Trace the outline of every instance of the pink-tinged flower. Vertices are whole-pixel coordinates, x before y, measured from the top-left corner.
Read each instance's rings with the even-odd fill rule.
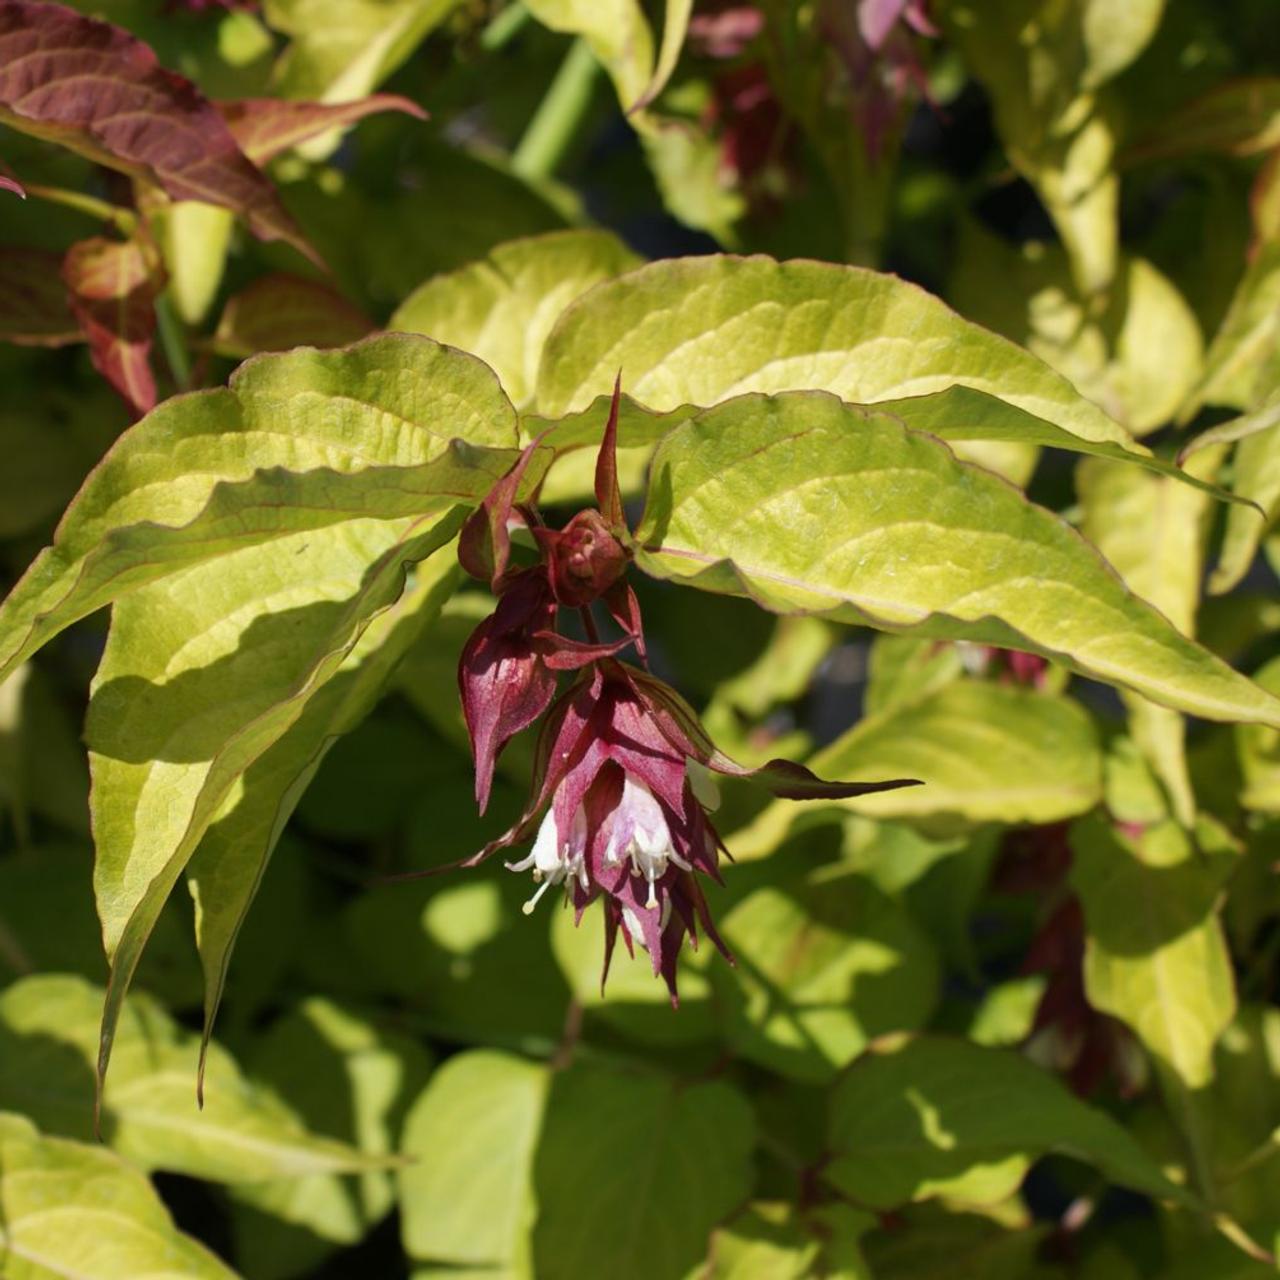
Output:
[[[617,384],[597,463],[595,487],[598,509],[577,513],[562,530],[548,529],[531,503],[518,501],[540,440],[529,446],[464,526],[459,545],[459,561],[498,595],[498,606],[469,639],[459,665],[460,694],[476,762],[476,801],[485,808],[497,756],[512,737],[542,716],[531,797],[525,812],[512,828],[461,865],[475,865],[493,854],[532,841],[526,855],[506,863],[510,871],[530,874],[534,883],[526,914],[553,888],[563,888],[579,917],[594,900],[604,900],[606,974],[619,931],[629,951],[644,949],[676,1000],[676,960],[686,935],[696,947],[699,927],[722,949],[697,877],[719,880],[720,839],[708,815],[717,798],[708,771],[755,780],[779,795],[797,798],[852,796],[911,784],[909,779],[870,783],[826,783],[800,765],[777,759],[756,770],[743,769],[714,748],[692,709],[663,681],[613,656],[629,645],[646,661],[639,605],[624,576],[632,555],[615,469],[620,389]],[[513,565],[512,528],[528,528],[540,559],[534,565]],[[580,640],[559,635],[556,624],[564,608],[578,609],[588,638]],[[622,634],[613,641],[600,641],[590,606],[599,599]],[[576,672],[566,691],[555,697],[559,672]]]
[[[688,42],[695,54],[719,60],[736,58],[742,55],[751,42],[763,32],[765,24],[764,15],[756,5],[727,3],[712,11],[692,15],[688,25]]]

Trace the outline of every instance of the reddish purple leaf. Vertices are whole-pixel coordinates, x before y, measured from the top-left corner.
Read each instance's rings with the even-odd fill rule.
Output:
[[[333,128],[352,124],[369,115],[387,111],[399,111],[424,120],[428,115],[420,106],[403,96],[391,94],[375,94],[352,102],[329,104],[268,98],[264,99],[246,99],[215,104],[242,151],[257,165],[261,165],[296,146]]]
[[[3,172],[0,172],[0,188],[12,192],[21,198],[26,199],[26,192],[19,182],[15,178],[8,176]]]
[[[326,285],[279,272],[258,279],[228,301],[211,344],[219,354],[241,359],[260,352],[285,350],[302,345],[329,348],[347,345],[373,332],[376,326],[362,311]]]
[[[33,0],[0,0],[0,123],[61,145],[161,188],[174,200],[197,200],[228,208],[243,216],[253,233],[264,240],[286,240],[315,261],[317,257],[264,175],[245,157],[219,113],[191,82],[160,67],[151,49],[123,29],[83,16],[61,5]]]
[[[28,247],[0,246],[0,341],[30,346],[57,347],[83,340],[83,334],[68,304],[67,291],[61,276],[63,255]]]
[[[155,326],[154,304],[162,283],[153,253],[137,241],[119,242],[99,237],[77,243],[68,251],[61,270],[69,293],[71,309],[85,332],[95,367],[139,416],[155,406],[157,394],[149,357]]]

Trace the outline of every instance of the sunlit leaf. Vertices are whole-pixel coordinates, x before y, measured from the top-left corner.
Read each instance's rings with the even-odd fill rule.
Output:
[[[810,612],[890,630],[1038,651],[1085,673],[1207,718],[1277,723],[1275,700],[1182,635],[1149,606],[1132,596],[1080,535],[988,473],[958,462],[941,444],[872,409],[855,409],[828,396],[792,394],[773,397],[744,396],[695,417],[669,433],[655,454],[646,512],[637,532],[637,563],[646,572],[707,590],[750,597],[775,612]]]
[[[156,1002],[142,995],[130,998],[118,1027],[116,1069],[103,1097],[102,1135],[118,1153],[141,1168],[169,1170],[216,1181],[236,1182],[319,1173],[356,1171],[379,1163],[344,1142],[311,1133],[290,1110],[247,1081],[229,1055],[216,1045],[209,1054],[205,1107],[198,1108],[192,1091],[199,1038],[180,1028]],[[5,1041],[0,1063],[0,1104],[29,1116],[46,1131],[88,1140],[93,1136],[94,1072],[103,991],[78,978],[50,974],[23,979],[0,993],[0,1036]]]
[[[205,1037],[211,1035],[236,941],[261,883],[280,833],[331,745],[360,721],[382,692],[391,671],[434,618],[456,584],[458,572],[451,547],[418,566],[404,595],[371,622],[333,678],[311,700],[302,715],[245,774],[241,785],[228,796],[199,843],[188,870],[188,883],[196,905],[196,942],[205,976]]]
[[[537,20],[553,30],[582,37],[613,82],[622,108],[627,111],[641,104],[655,78],[655,57],[653,33],[640,0],[526,0],[526,6]],[[683,0],[668,0],[668,7],[678,6]]]
[[[1088,811],[1102,798],[1102,762],[1097,731],[1087,713],[1070,698],[985,681],[956,679],[905,703],[864,719],[806,762],[821,776],[855,781],[887,776],[914,777],[922,786],[835,802],[839,808],[873,817],[917,819],[944,828],[993,822],[1045,824]],[[741,837],[741,850],[746,856],[776,840],[799,815],[795,804],[774,802]]]
[[[713,966],[711,976],[722,997],[726,1034],[737,1053],[796,1081],[828,1082],[878,1034],[922,1027],[933,1010],[939,979],[938,960],[929,942],[900,907],[861,875],[818,873],[802,882],[759,888],[734,907],[717,926],[736,959],[735,967]]]
[[[377,1026],[330,1001],[314,996],[273,1024],[251,1059],[255,1081],[268,1087],[280,1104],[315,1133],[336,1138],[370,1156],[396,1153],[405,1115],[430,1071],[430,1057],[413,1039]],[[369,1170],[356,1175],[319,1174],[233,1186],[233,1229],[237,1242],[237,1257],[247,1274],[263,1280],[299,1274],[317,1265],[335,1246],[355,1244],[390,1211],[395,1197],[391,1171]]]
[[[263,13],[269,26],[293,38],[277,69],[277,91],[287,99],[316,99],[323,103],[348,104],[366,96],[400,66],[428,33],[456,8],[461,0],[266,0]]]
[[[1243,778],[1243,790],[1240,799],[1246,809],[1270,813],[1280,813],[1280,732],[1260,726],[1241,726],[1236,729],[1236,746]],[[1273,659],[1255,674],[1255,680],[1260,686],[1273,691],[1280,690],[1280,659]]]
[[[99,1146],[43,1137],[26,1118],[0,1114],[0,1188],[6,1208],[0,1226],[0,1267],[15,1280],[62,1280],[67,1277],[92,1277],[97,1280],[233,1280],[236,1275],[202,1245],[177,1230],[169,1212],[146,1178],[133,1167]]]
[[[1194,635],[1212,507],[1207,495],[1171,479],[1092,459],[1080,463],[1076,483],[1083,510],[1082,531],[1099,549],[1134,593],[1154,605],[1183,635]],[[1177,712],[1153,705],[1145,699],[1126,694],[1132,735],[1145,752],[1173,798],[1178,818],[1187,826],[1194,820],[1195,804],[1185,758],[1185,722]],[[1202,454],[1190,464],[1200,475],[1213,474],[1219,455]],[[1233,507],[1227,520],[1236,519]]]
[[[640,259],[614,236],[597,230],[573,230],[513,241],[496,247],[486,258],[454,272],[431,279],[409,295],[388,321],[388,329],[423,334],[476,354],[494,369],[509,397],[520,408],[531,402],[546,338],[565,307],[598,282],[616,276],[638,264]]]
[[[829,1135],[834,1158],[824,1172],[837,1188],[869,1207],[886,1208],[942,1195],[969,1203],[988,1204],[1002,1200],[1017,1188],[1032,1163],[1046,1152],[1064,1153],[1096,1166],[1111,1181],[1165,1200],[1187,1203],[1191,1197],[1168,1180],[1123,1127],[1106,1114],[1075,1099],[1061,1083],[1014,1052],[928,1036],[859,1059],[832,1091]]]
[[[547,1068],[508,1054],[482,1050],[459,1054],[442,1067],[416,1101],[406,1121],[402,1151],[414,1161],[398,1173],[402,1234],[406,1251],[412,1259],[457,1266],[520,1270],[528,1267],[529,1235],[537,1209],[532,1186],[533,1165],[551,1081]]]
[[[1234,861],[1230,836],[1202,821],[1193,839],[1174,823],[1164,823],[1134,837],[1125,836],[1103,817],[1091,816],[1072,829],[1073,883],[1083,905],[1088,933],[1085,961],[1085,983],[1091,1005],[1126,1022],[1155,1057],[1190,1089],[1209,1083],[1215,1042],[1235,1014],[1234,980],[1225,940],[1216,912],[1224,876]]]
[[[515,415],[490,372],[477,361],[420,338],[390,335],[332,355],[306,351],[251,361],[234,376],[229,388],[167,402],[120,439],[92,474],[59,525],[53,548],[43,551],[0,608],[0,678],[65,626],[132,589],[183,567],[303,530],[367,516],[399,517],[482,496],[513,457],[449,445],[455,436],[482,445],[515,445]],[[451,414],[441,417],[437,397],[447,398]]]
[[[748,391],[827,390],[854,404],[923,396],[952,387],[968,387],[1003,400],[1071,434],[1141,452],[1129,435],[1049,368],[1008,341],[963,320],[936,298],[894,276],[824,263],[721,256],[664,261],[641,268],[597,287],[567,310],[548,339],[538,385],[538,412],[555,417],[583,408],[608,390],[619,367],[629,395],[652,410],[667,411],[688,403],[705,406]]]

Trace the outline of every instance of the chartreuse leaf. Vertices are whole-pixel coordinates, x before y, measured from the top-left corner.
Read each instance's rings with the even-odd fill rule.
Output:
[[[638,566],[654,576],[753,600],[772,611],[814,613],[885,629],[1038,651],[1079,671],[1207,718],[1280,724],[1280,702],[1188,639],[1122,585],[1093,549],[1062,521],[983,470],[961,463],[935,439],[907,430],[894,418],[813,393],[743,397],[701,413],[670,432],[655,453],[645,513],[636,534]]]
[[[413,1260],[471,1268],[492,1268],[505,1274],[529,1274],[529,1235],[537,1209],[532,1186],[533,1165],[552,1076],[546,1067],[508,1054],[474,1050],[449,1059],[414,1104],[405,1124],[402,1150],[412,1161],[397,1172],[404,1250]]]
[[[230,388],[170,400],[121,437],[90,476],[59,524],[53,546],[42,552],[0,607],[0,679],[69,623],[136,588],[184,567],[294,533],[364,516],[397,519],[479,499],[513,459],[505,450],[517,443],[515,414],[490,371],[477,360],[419,337],[389,334],[338,352],[297,351],[248,361],[232,378]],[[473,446],[496,446],[504,452],[492,453]]]
[[[160,909],[211,823],[224,813],[248,769],[300,720],[309,702],[341,668],[369,624],[401,596],[409,566],[426,558],[457,534],[460,513],[399,521],[359,520],[253,547],[195,567],[133,592],[115,605],[112,630],[94,685],[87,721],[96,845],[95,890],[112,977],[103,1018],[102,1071],[109,1059],[113,1026],[123,995]]]
[[[1271,149],[1280,144],[1280,78],[1272,76],[1251,76],[1227,81],[1187,102],[1174,112],[1163,117],[1157,127],[1126,150],[1124,158],[1130,162],[1173,158],[1204,151],[1215,151],[1244,156]]]
[[[1133,463],[1156,474],[1171,477],[1224,500],[1248,506],[1248,500],[1206,482],[1194,470],[1184,470],[1133,441],[1094,440],[1069,431],[993,395],[960,384],[937,392],[875,402],[878,411],[889,413],[914,430],[925,431],[947,442],[957,456],[997,472],[1019,484],[1031,469],[1017,458],[1029,459],[1038,447],[1051,447],[1090,456]],[[559,457],[549,479],[561,489],[570,463],[582,472],[583,493],[590,491],[590,467],[595,457],[586,450],[600,441],[611,397],[601,396],[588,408],[558,419],[527,415],[522,418],[522,431],[530,439],[551,426],[545,442]],[[620,473],[624,481],[634,474],[641,483],[653,444],[699,411],[691,404],[665,412],[649,411],[626,395],[621,398],[619,423]]]
[[[284,98],[313,98],[328,103],[346,103],[368,94],[410,56],[420,41],[456,7],[461,0],[266,0],[264,18],[272,28],[293,38],[278,66],[276,90]]]
[[[736,961],[735,967],[716,965],[709,970],[722,1004],[727,1037],[738,1053],[795,1080],[818,1083],[827,1082],[877,1034],[923,1027],[936,1003],[940,969],[933,948],[903,909],[866,878],[842,871],[816,874],[803,882],[762,887],[745,897],[717,925]]]
[[[1038,190],[1070,254],[1076,279],[1084,293],[1096,293],[1111,284],[1118,246],[1118,180],[1112,168],[1114,146],[1113,125],[1096,91],[1132,62],[1156,33],[1165,0],[1136,0],[1120,6],[1099,0],[1060,5],[1048,0],[1000,0],[983,4],[954,0],[940,9],[945,28],[993,99],[997,124],[1011,162]]]
[[[857,268],[807,261],[778,262],[765,257],[714,256],[657,262],[602,284],[568,308],[548,339],[538,384],[538,411],[558,417],[584,408],[607,391],[620,368],[630,396],[651,409],[665,412],[686,404],[705,406],[748,391],[825,390],[857,404],[920,396],[958,386],[985,392],[1080,438],[1144,454],[1124,430],[1035,357],[1001,337],[968,322],[926,292],[895,277]]]
[[[581,37],[612,80],[623,110],[628,112],[641,104],[654,79],[655,59],[653,33],[640,0],[525,0],[526,6],[537,20],[553,30]],[[680,7],[681,0],[668,0],[668,7]]]
[[[1016,1053],[938,1037],[923,1037],[862,1056],[837,1084],[830,1097],[829,1144],[834,1155],[824,1174],[838,1189],[870,1208],[888,1208],[941,1195],[974,1204],[994,1204],[1013,1194],[1033,1162],[1048,1152],[1069,1155],[1096,1166],[1109,1180],[1163,1200],[1194,1204],[1191,1195],[1170,1182],[1123,1128],[1103,1112],[1080,1102],[1055,1078]]]
[[[751,1155],[755,1140],[754,1115],[745,1098],[728,1083],[687,1083],[641,1067],[582,1064],[554,1076],[534,1165],[534,1187],[539,1212],[533,1235],[534,1274],[594,1275],[605,1258],[609,1275],[620,1280],[644,1280],[656,1276],[683,1276],[705,1256],[709,1232],[746,1198],[752,1183]]]
[[[508,396],[519,409],[532,402],[545,340],[564,309],[592,286],[638,265],[641,260],[613,235],[597,230],[569,230],[516,240],[495,247],[486,258],[425,282],[403,302],[388,321],[388,329],[423,334],[470,352],[486,361],[496,372]]]
[[[207,1069],[207,1101],[203,1110],[195,1106],[192,1088],[199,1038],[177,1026],[159,1004],[144,996],[134,996],[125,1007],[119,1028],[116,1069],[102,1099],[102,1127],[105,1138],[119,1154],[141,1168],[167,1170],[215,1181],[235,1182],[360,1170],[380,1163],[344,1142],[310,1133],[293,1112],[247,1081],[227,1052],[213,1045]],[[92,1136],[94,1066],[103,991],[75,976],[43,975],[22,979],[0,994],[0,1104],[29,1116],[46,1131],[84,1139]]]
[[[832,802],[832,806],[881,819],[907,818],[946,828],[992,822],[1045,824],[1086,812],[1102,798],[1102,760],[1096,728],[1085,710],[1071,698],[983,681],[956,679],[922,696],[866,718],[816,754],[807,763],[821,776],[859,781],[886,776],[917,777],[924,785],[907,789],[897,803],[876,803],[880,795]],[[735,856],[747,857],[776,843],[796,817],[796,805],[782,801],[772,803],[732,845]]]
[[[1184,635],[1193,636],[1212,508],[1207,495],[1171,479],[1093,459],[1085,459],[1077,470],[1077,489],[1083,509],[1082,532],[1092,541],[1135,594],[1152,604]],[[1186,763],[1184,718],[1176,711],[1156,705],[1138,695],[1126,694],[1132,736],[1145,753],[1168,791],[1178,820],[1189,826],[1194,820],[1195,800]],[[1190,465],[1201,476],[1212,474],[1221,458],[1221,449],[1197,455]]]
[[[1235,1014],[1235,989],[1229,953],[1217,913],[1225,875],[1236,863],[1230,835],[1203,819],[1193,838],[1173,822],[1160,823],[1133,838],[1120,833],[1110,821],[1094,814],[1073,827],[1071,842],[1074,854],[1072,881],[1084,909],[1088,936],[1085,957],[1085,985],[1091,1005],[1126,1022],[1156,1059],[1190,1089],[1199,1089],[1212,1080],[1214,1045]]]
[[[177,1230],[168,1211],[144,1175],[105,1148],[42,1136],[28,1118],[0,1113],[0,1195],[5,1209],[0,1220],[0,1269],[14,1280],[63,1280],[69,1276],[97,1280],[235,1280],[235,1274],[202,1245]]]
[[[411,584],[400,599],[372,621],[331,680],[310,701],[299,719],[246,771],[241,782],[228,795],[199,844],[188,870],[188,883],[196,905],[196,939],[205,977],[205,1037],[210,1036],[227,976],[232,950],[284,825],[331,745],[356,725],[376,701],[396,664],[435,619],[460,574],[451,548],[445,548],[415,569]]]
[[[375,1026],[352,1011],[316,996],[298,1005],[269,1029],[251,1060],[255,1080],[267,1086],[280,1104],[313,1132],[337,1138],[372,1156],[396,1152],[406,1112],[426,1081],[432,1063],[416,1040]],[[321,1174],[235,1185],[231,1189],[236,1257],[247,1273],[261,1280],[297,1275],[315,1267],[335,1246],[355,1244],[390,1210],[394,1202],[393,1174],[386,1170],[369,1170],[353,1176]]]
[[[804,1229],[789,1205],[772,1202],[757,1202],[712,1235],[706,1271],[700,1274],[707,1280],[801,1280],[820,1273],[817,1268],[822,1248],[820,1240]]]

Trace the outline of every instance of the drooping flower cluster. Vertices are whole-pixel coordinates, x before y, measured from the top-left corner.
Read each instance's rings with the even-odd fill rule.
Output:
[[[855,795],[909,784],[904,780],[875,783],[826,783],[794,762],[772,761],[759,770],[745,770],[717,751],[684,699],[646,670],[620,661],[616,655],[629,646],[647,666],[639,604],[625,577],[632,553],[615,469],[620,390],[616,387],[597,463],[595,488],[598,509],[579,512],[560,531],[547,527],[526,495],[541,440],[530,445],[464,526],[458,551],[464,569],[488,584],[498,598],[497,608],[475,631],[460,656],[460,694],[476,764],[476,797],[482,812],[488,802],[497,757],[510,739],[542,717],[531,797],[523,815],[512,828],[461,865],[472,866],[499,851],[533,841],[525,857],[506,862],[510,871],[530,873],[535,884],[526,914],[550,891],[562,887],[579,918],[591,902],[604,899],[605,975],[619,932],[629,950],[641,945],[675,997],[677,956],[686,934],[696,946],[699,924],[722,951],[697,876],[719,880],[718,858],[723,846],[709,816],[718,799],[711,773],[754,779],[777,794],[799,799]],[[601,602],[621,635],[604,642],[598,636],[592,604]],[[561,635],[557,624],[564,609],[577,610],[587,639]],[[511,535],[523,528],[537,556],[532,563],[517,564]],[[557,690],[561,673],[573,673],[567,688]]]

